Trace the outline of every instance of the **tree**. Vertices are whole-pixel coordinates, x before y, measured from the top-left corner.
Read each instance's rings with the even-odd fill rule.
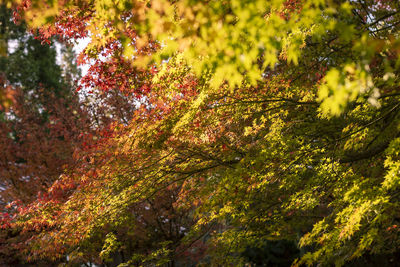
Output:
[[[2,81],[2,88],[6,94],[7,108],[0,111],[0,184],[1,188],[0,197],[1,212],[5,212],[2,219],[14,216],[17,210],[7,210],[6,206],[12,202],[28,203],[37,198],[37,194],[48,189],[64,170],[65,166],[74,162],[73,153],[74,147],[81,142],[80,138],[81,130],[88,129],[89,125],[85,111],[79,105],[78,96],[70,86],[73,81],[68,81],[67,77],[61,73],[68,68],[62,69],[56,62],[56,46],[43,45],[28,32],[24,23],[14,24],[12,16],[12,11],[4,5],[0,5],[1,29],[2,41],[4,45],[4,53],[0,58],[0,73]],[[20,263],[23,259],[18,256],[23,243],[32,236],[21,233],[20,228],[14,229],[1,229],[0,234],[1,249],[0,254],[0,264],[13,265]],[[70,75],[73,80],[73,71],[68,71]]]
[[[2,5],[1,10],[3,22],[2,26],[5,37],[6,43],[10,43],[15,47],[10,47],[7,55],[0,58],[0,71],[6,80],[8,85],[13,88],[14,102],[8,111],[1,113],[1,169],[2,202],[6,204],[10,201],[17,199],[24,200],[32,200],[40,190],[47,189],[58,177],[62,171],[62,166],[68,163],[72,158],[72,146],[79,141],[77,137],[81,133],[77,130],[84,125],[83,113],[78,105],[78,98],[63,80],[61,67],[56,63],[56,48],[42,44],[26,31],[24,25],[16,25],[12,22],[11,11]]]
[[[242,265],[249,259],[244,252],[251,248],[262,248],[267,240],[291,240],[302,246],[302,253],[294,265],[321,263],[341,265],[358,258],[387,255],[388,265],[399,249],[398,228],[398,137],[398,53],[399,1],[204,1],[172,1],[154,0],[146,3],[126,1],[95,3],[88,1],[39,2],[24,2],[24,11],[20,10],[33,28],[38,26],[44,40],[55,33],[65,39],[86,36],[90,31],[92,40],[80,60],[95,60],[91,72],[82,80],[88,85],[107,92],[116,88],[136,99],[138,104],[124,121],[111,123],[86,148],[80,165],[67,171],[41,198],[22,209],[16,218],[6,220],[10,227],[19,227],[32,233],[30,257],[62,258],[69,254],[75,262],[101,262],[117,251],[123,252],[125,264],[178,263],[182,254],[196,252],[192,245],[201,240],[207,250],[198,249],[199,264]],[[168,226],[188,229],[159,235]],[[40,21],[36,16],[45,6],[47,11]],[[157,208],[152,214],[147,213],[146,204]],[[142,225],[159,224],[151,231]]]

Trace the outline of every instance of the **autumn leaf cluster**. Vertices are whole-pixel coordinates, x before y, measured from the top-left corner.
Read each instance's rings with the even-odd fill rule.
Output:
[[[95,100],[85,105],[87,119],[78,138],[71,146],[73,158],[55,180],[34,199],[22,203],[16,199],[7,206],[2,216],[3,239],[17,248],[22,260],[36,262],[45,260],[71,266],[90,263],[125,266],[186,265],[240,266],[259,263],[253,254],[269,255],[271,246],[286,244],[278,258],[289,258],[293,266],[361,264],[367,262],[395,260],[400,247],[399,224],[400,198],[399,57],[400,3],[396,1],[253,0],[201,1],[191,0],[105,1],[48,1],[24,0],[4,2],[15,9],[15,19],[26,22],[37,38],[46,44],[56,37],[64,43],[71,43],[80,38],[90,38],[89,44],[78,57],[78,63],[90,65],[86,75],[74,86]],[[278,264],[267,257],[263,263]]]

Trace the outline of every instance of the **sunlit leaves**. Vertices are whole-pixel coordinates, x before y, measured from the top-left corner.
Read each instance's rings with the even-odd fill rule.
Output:
[[[334,69],[329,70],[325,77],[325,83],[320,86],[318,95],[321,106],[322,116],[339,116],[345,109],[348,103],[356,100],[358,96],[368,94],[374,93],[375,90],[372,78],[368,72],[369,66],[365,69],[350,64],[345,66],[342,70]],[[378,95],[374,94],[371,97],[376,98],[379,96],[379,92]]]
[[[37,249],[42,244],[55,244],[79,258],[90,255],[100,261],[112,258],[113,253],[125,252],[125,265],[158,264],[181,259],[185,253],[192,255],[198,240],[210,249],[197,253],[198,259],[221,265],[243,265],[245,259],[241,253],[268,240],[287,239],[297,242],[308,252],[297,263],[342,265],[366,253],[390,253],[397,249],[385,247],[387,239],[398,245],[397,227],[399,172],[398,155],[398,72],[397,11],[395,1],[384,7],[377,3],[321,1],[239,1],[154,0],[150,1],[102,1],[65,4],[56,20],[73,23],[57,28],[59,35],[71,37],[75,31],[91,34],[91,42],[81,60],[92,64],[88,74],[81,82],[91,88],[105,101],[112,92],[124,94],[123,100],[111,108],[115,110],[106,129],[99,122],[99,135],[83,148],[81,165],[72,167],[62,180],[67,184],[73,180],[75,187],[65,187],[66,194],[55,184],[49,201],[58,200],[53,210],[39,202],[20,227],[35,224],[43,239],[35,240],[34,251],[46,257],[55,251]],[[50,222],[54,229],[45,229],[40,225],[53,212],[63,219]],[[117,115],[119,110],[126,111],[124,116]],[[86,24],[76,23],[81,18]]]

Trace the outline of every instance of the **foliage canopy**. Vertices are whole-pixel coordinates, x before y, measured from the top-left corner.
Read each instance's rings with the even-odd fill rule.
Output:
[[[74,155],[82,162],[70,166],[50,188],[30,204],[22,206],[16,202],[10,203],[8,212],[16,216],[3,216],[4,229],[16,229],[32,237],[20,247],[29,261],[45,258],[70,264],[115,262],[124,266],[195,262],[200,265],[242,265],[249,261],[249,248],[257,249],[286,240],[294,241],[301,249],[293,265],[334,264],[339,266],[379,255],[388,255],[388,262],[399,251],[400,119],[399,99],[400,1],[275,0],[271,1],[254,0],[198,1],[194,0],[102,1],[25,1],[5,1],[17,9],[16,18],[27,22],[45,43],[53,34],[66,42],[85,37],[92,39],[78,60],[91,66],[86,76],[82,78],[80,88],[90,88],[103,99],[111,92],[121,94],[116,106],[128,108],[114,109],[112,105],[104,105],[114,112],[109,121],[96,127],[97,135],[89,137]]]

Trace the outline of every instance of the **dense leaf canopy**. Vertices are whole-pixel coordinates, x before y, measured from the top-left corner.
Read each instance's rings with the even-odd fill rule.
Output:
[[[80,38],[90,38],[90,43],[78,58],[78,62],[91,65],[78,88],[97,97],[97,105],[90,106],[89,114],[101,121],[82,134],[84,143],[75,145],[75,155],[80,164],[70,164],[49,189],[29,204],[11,203],[2,219],[4,231],[12,229],[30,237],[17,244],[26,260],[35,261],[45,259],[70,265],[88,263],[140,266],[186,264],[225,266],[258,263],[253,253],[267,255],[263,263],[278,264],[272,261],[275,253],[293,262],[280,261],[282,265],[328,265],[360,264],[366,261],[394,262],[400,248],[399,224],[400,148],[399,56],[400,2],[377,0],[337,1],[333,0],[254,0],[198,1],[194,0],[102,1],[25,1],[4,1],[16,9],[15,20],[25,21],[45,44],[54,36],[67,43]]]

